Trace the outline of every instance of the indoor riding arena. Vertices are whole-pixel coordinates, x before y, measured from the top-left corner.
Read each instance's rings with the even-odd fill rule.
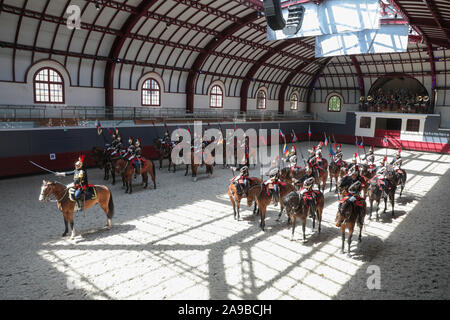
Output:
[[[450,299],[450,6],[446,0],[110,0],[0,0],[0,300],[260,300],[312,300]]]

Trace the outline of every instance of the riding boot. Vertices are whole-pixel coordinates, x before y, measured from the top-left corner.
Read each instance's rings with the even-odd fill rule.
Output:
[[[240,184],[236,182],[234,184],[238,195],[241,196],[242,194],[242,188]]]

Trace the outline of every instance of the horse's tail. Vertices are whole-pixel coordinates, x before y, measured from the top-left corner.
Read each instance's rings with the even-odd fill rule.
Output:
[[[110,192],[110,196],[108,206],[108,212],[107,216],[110,220],[113,217],[114,213],[114,206],[113,199],[111,191]]]

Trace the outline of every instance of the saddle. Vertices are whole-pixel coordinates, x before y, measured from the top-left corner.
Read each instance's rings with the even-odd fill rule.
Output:
[[[353,202],[356,206],[363,207],[364,205],[364,198],[363,198],[359,196],[355,196],[356,200],[357,201]],[[347,195],[339,200],[339,203],[343,204],[344,203],[351,197],[354,195],[348,194]]]
[[[83,191],[79,200],[85,201],[92,200],[96,200],[97,198],[97,193],[95,188],[94,185],[89,184],[87,188]],[[74,198],[75,191],[78,189],[74,188],[70,188],[69,193],[69,198],[71,202],[75,202],[76,201]]]
[[[291,171],[294,172],[295,172],[302,169],[302,167],[300,166],[293,166],[292,168],[291,166]]]

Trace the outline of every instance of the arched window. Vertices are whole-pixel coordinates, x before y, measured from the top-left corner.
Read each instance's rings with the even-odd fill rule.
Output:
[[[214,85],[211,90],[210,99],[210,107],[213,108],[223,108],[223,92],[222,88],[218,85]]]
[[[257,109],[266,109],[266,95],[265,91],[261,90],[257,92]]]
[[[142,105],[145,106],[160,106],[161,99],[160,85],[155,79],[151,78],[146,80],[143,84],[142,89]]]
[[[330,97],[328,101],[328,111],[331,112],[340,112],[341,110],[342,102],[341,98],[337,95],[334,95]]]
[[[293,93],[290,98],[290,110],[298,110],[298,95],[295,93]]]
[[[33,82],[34,84],[34,99],[35,103],[63,104],[65,99],[64,98],[64,83],[63,79],[61,75],[57,70],[50,68],[42,68],[35,73]]]

